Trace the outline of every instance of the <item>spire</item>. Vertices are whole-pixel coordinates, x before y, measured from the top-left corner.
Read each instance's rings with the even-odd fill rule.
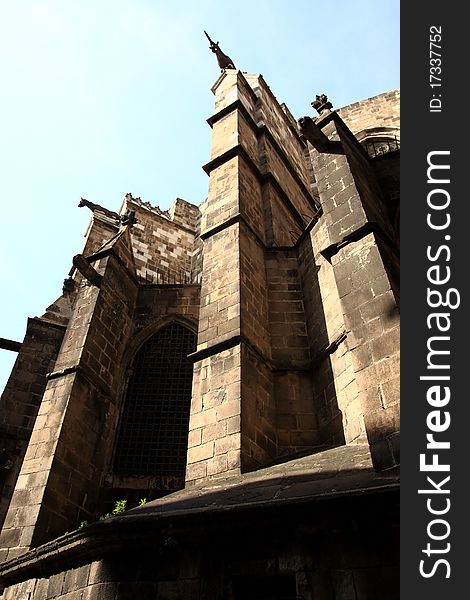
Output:
[[[210,44],[210,50],[216,54],[217,61],[219,66],[222,70],[227,69],[236,69],[235,65],[230,57],[223,53],[219,46],[219,42],[213,42],[208,34],[204,29],[204,32]]]

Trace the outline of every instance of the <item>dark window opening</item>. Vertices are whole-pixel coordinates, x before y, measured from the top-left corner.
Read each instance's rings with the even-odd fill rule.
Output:
[[[192,381],[193,363],[186,357],[196,349],[196,336],[183,326],[174,323],[163,328],[146,341],[135,356],[132,374],[129,381],[119,431],[114,462],[114,472],[119,475],[146,476],[152,475],[182,477],[185,473]]]
[[[400,142],[397,137],[392,138],[382,138],[372,139],[366,140],[363,144],[364,148],[371,158],[375,158],[398,150],[400,149]]]

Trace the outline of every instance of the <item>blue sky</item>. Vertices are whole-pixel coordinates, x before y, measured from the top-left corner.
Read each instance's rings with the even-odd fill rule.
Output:
[[[399,0],[341,0],[328,4],[302,0],[239,0],[235,3],[207,0],[170,2],[157,0],[0,0],[0,113],[2,121],[0,141],[0,171],[3,225],[0,240],[0,337],[22,341],[27,317],[38,316],[61,293],[62,283],[71,266],[71,256],[81,251],[90,212],[77,206],[81,196],[116,211],[127,191],[165,209],[178,196],[198,205],[207,195],[208,178],[200,167],[209,160],[211,132],[205,120],[212,114],[213,100],[210,88],[220,72],[202,31],[206,29],[242,71],[262,74],[278,100],[286,103],[296,118],[314,113],[309,104],[316,94],[327,93],[335,108],[399,87]],[[16,354],[0,350],[0,389],[4,387]]]

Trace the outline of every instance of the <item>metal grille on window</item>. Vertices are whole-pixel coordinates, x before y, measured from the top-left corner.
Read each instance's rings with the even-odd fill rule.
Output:
[[[146,341],[136,355],[127,390],[116,449],[114,465],[114,472],[123,475],[152,475],[182,477],[185,471],[191,395],[193,363],[186,357],[196,349],[196,336],[183,326],[173,323],[159,331]]]
[[[365,143],[365,148],[370,157],[374,158],[392,152],[396,151],[400,149],[400,141],[395,137],[393,138],[386,138],[368,141]]]

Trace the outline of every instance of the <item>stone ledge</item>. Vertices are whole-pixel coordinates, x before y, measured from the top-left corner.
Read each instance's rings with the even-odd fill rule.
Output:
[[[361,499],[376,494],[397,493],[399,488],[399,478],[395,469],[378,475],[373,469],[368,446],[364,444],[338,447],[245,474],[218,478],[169,495],[110,519],[92,524],[82,529],[64,535],[0,565],[0,590],[4,587],[29,578],[42,577],[91,562],[135,545],[140,548],[157,543],[160,532],[167,526],[175,530],[188,524],[187,518],[201,520],[201,528],[208,521],[214,525],[214,519],[234,518],[234,514],[248,517],[255,511],[265,516],[268,509],[285,510],[296,507],[295,512],[305,506],[313,516],[328,502],[354,497]],[[318,508],[314,511],[310,510],[312,503]]]

